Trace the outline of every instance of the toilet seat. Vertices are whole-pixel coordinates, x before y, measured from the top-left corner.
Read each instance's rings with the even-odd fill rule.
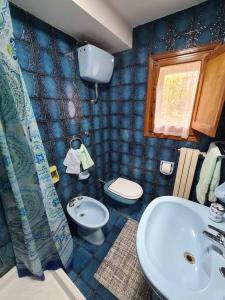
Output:
[[[130,180],[123,178],[120,177],[113,182],[113,183],[109,185],[108,190],[113,193],[118,195],[124,198],[132,200],[137,199],[141,197],[143,193],[143,191],[142,187],[138,184]]]

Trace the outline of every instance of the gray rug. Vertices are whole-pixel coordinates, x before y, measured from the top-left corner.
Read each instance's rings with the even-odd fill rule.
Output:
[[[97,280],[115,296],[121,300],[136,300],[144,299],[146,300],[151,298],[151,290],[141,270],[138,260],[136,252],[136,235],[138,224],[137,222],[132,220],[128,220],[120,233],[118,237],[101,264],[98,269],[94,276]]]

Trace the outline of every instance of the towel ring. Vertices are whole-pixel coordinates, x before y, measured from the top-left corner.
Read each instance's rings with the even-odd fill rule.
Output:
[[[83,144],[83,142],[81,138],[76,136],[74,136],[70,141],[70,148],[72,148],[72,142],[76,141],[76,140],[80,141],[81,144]]]

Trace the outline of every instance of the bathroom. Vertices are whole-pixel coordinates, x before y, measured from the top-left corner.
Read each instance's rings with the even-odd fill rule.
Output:
[[[182,54],[181,50],[198,48],[197,56],[204,51],[216,51],[225,40],[225,0],[149,1],[142,0],[137,4],[126,1],[89,1],[85,4],[78,0],[64,2],[15,0],[11,1],[1,0],[0,5],[1,9],[0,34],[1,101],[0,114],[1,125],[0,130],[1,152],[0,186],[0,299],[18,299],[18,294],[24,299],[52,299],[51,283],[59,293],[54,295],[54,299],[168,299],[175,300],[224,299],[225,293],[222,273],[225,262],[217,249],[208,250],[202,263],[192,246],[193,238],[189,236],[190,230],[200,230],[198,240],[204,247],[212,242],[202,234],[202,230],[216,235],[214,230],[206,228],[210,224],[225,232],[224,222],[216,223],[208,219],[209,201],[204,201],[196,207],[199,198],[196,192],[207,151],[213,141],[225,141],[225,112],[221,104],[219,116],[215,134],[194,134],[192,128],[189,137],[172,135],[165,137],[152,133],[146,121],[152,114],[151,84],[150,59],[155,58],[155,63],[166,53]],[[84,238],[68,209],[69,204],[79,206],[79,197],[91,197],[101,203],[107,219],[102,226],[103,240],[101,245],[94,244]],[[16,82],[5,79],[2,72],[5,50],[14,59],[10,66],[16,70],[25,83],[23,97],[31,106],[38,126],[24,126],[28,120],[24,117],[19,127],[17,116],[9,116],[11,122],[5,117],[4,112],[11,100],[6,95],[6,89]],[[93,45],[113,56],[114,65],[109,83],[98,83],[97,92],[95,83],[81,78],[77,48]],[[148,214],[160,197],[174,195],[193,201],[176,200],[183,206],[179,211],[161,208],[157,219],[151,218],[152,243],[156,245],[150,249],[156,257],[160,274],[153,272],[154,266],[146,271],[140,252],[144,245],[140,241]],[[79,176],[67,172],[65,162],[69,149],[79,149],[80,143],[84,145],[94,164],[88,170],[88,178],[79,181]],[[180,169],[185,174],[181,159],[182,155],[193,155],[196,159],[192,166],[193,176],[188,177],[191,183],[183,185],[185,197],[174,193]],[[126,193],[136,189],[140,195],[121,204],[121,195],[110,193],[108,183],[117,178],[129,179],[130,188],[125,188]],[[47,160],[43,159],[43,148],[38,153],[34,164],[30,150],[32,137],[39,132]],[[51,193],[52,204],[44,203],[41,191],[42,169],[46,172]],[[161,250],[166,243],[168,252],[182,247],[181,240],[185,240],[185,256],[174,262],[173,257]],[[16,128],[21,138],[21,144],[7,144],[7,138]],[[6,147],[11,155],[11,159],[18,171],[13,178],[6,155]],[[22,233],[33,242],[31,259],[24,243]],[[222,159],[218,159],[221,164],[218,186],[225,181],[225,170]],[[171,236],[165,236],[166,229],[160,228],[156,222],[161,222],[171,230],[181,227],[181,231],[171,232]],[[20,117],[28,108],[21,98],[21,107],[16,107]],[[4,45],[8,32],[13,30],[9,46]],[[39,190],[32,195],[29,191],[29,183]],[[68,290],[61,292],[59,282],[63,282]],[[40,209],[45,221],[37,220]],[[214,286],[209,284],[210,275],[216,282]],[[48,167],[49,165],[54,185],[50,182]],[[167,206],[171,199],[160,198]],[[26,164],[23,155],[28,155],[30,160]],[[177,273],[170,270],[175,262]],[[41,280],[30,280],[32,274]],[[127,250],[133,251],[128,261]],[[139,222],[139,237],[135,237]],[[39,294],[43,287],[45,296]],[[52,281],[62,275],[60,281]],[[38,230],[42,223],[43,231]],[[217,264],[215,272],[211,270]],[[22,192],[22,197],[15,197]],[[61,235],[56,231],[61,228]]]

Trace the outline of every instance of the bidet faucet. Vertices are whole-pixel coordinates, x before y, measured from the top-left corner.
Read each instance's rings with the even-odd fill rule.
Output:
[[[208,225],[209,228],[217,232],[217,235],[215,235],[207,231],[204,231],[202,232],[204,236],[208,238],[216,248],[220,250],[220,254],[222,251],[222,254],[225,258],[225,231],[222,230],[215,227],[211,225]]]

